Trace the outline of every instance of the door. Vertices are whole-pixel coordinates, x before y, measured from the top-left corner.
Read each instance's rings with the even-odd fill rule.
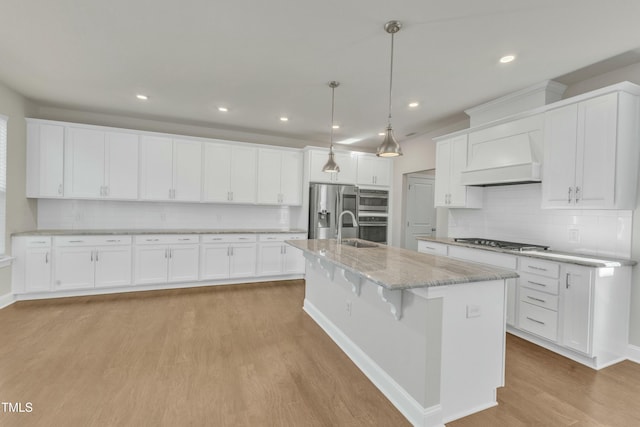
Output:
[[[561,300],[563,305],[562,315],[563,345],[586,354],[591,354],[592,303],[593,285],[592,269],[566,264],[564,263],[561,287],[563,296]]]
[[[518,298],[517,295],[517,279],[512,278],[510,279],[506,279],[506,322],[507,324],[515,327],[517,317],[516,310]]]
[[[305,259],[303,255],[302,251],[289,245],[285,243],[283,247],[284,254],[283,263],[283,274],[301,274],[305,272]]]
[[[230,201],[231,182],[230,180],[232,167],[231,166],[231,146],[219,144],[204,144],[204,190],[203,200],[207,202],[225,202]]]
[[[25,259],[25,292],[34,292],[51,291],[51,250],[48,246],[43,248],[31,248],[26,250]]]
[[[259,261],[258,274],[263,276],[274,275],[278,275],[282,273],[283,261],[283,255],[284,253],[283,248],[284,242],[279,242],[259,243]]]
[[[302,183],[303,179],[302,172],[302,153],[285,151],[281,153],[282,157],[282,162],[280,171],[281,175],[281,204],[290,205],[302,205]]]
[[[141,157],[140,168],[140,187],[141,191],[140,198],[144,200],[155,200],[162,201],[171,199],[171,191],[173,187],[173,144],[171,138],[151,136],[142,136],[140,140],[141,148],[140,153]]]
[[[67,184],[65,188],[65,196],[73,198],[100,198],[103,193],[105,170],[105,149],[104,145],[105,133],[101,131],[72,127],[67,129],[67,140],[65,146],[65,180]]]
[[[216,244],[212,245],[202,245],[201,250],[200,280],[212,280],[229,278],[230,273],[230,250],[228,244]]]
[[[138,156],[139,150],[138,135],[134,134],[114,132],[106,132],[105,157],[105,189],[104,196],[113,199],[123,199],[134,200],[138,198]]]
[[[467,156],[468,152],[467,147],[467,135],[462,135],[451,139],[451,157],[449,195],[449,207],[465,207],[466,203],[466,186],[461,184],[461,173],[467,166]]]
[[[233,147],[231,154],[231,166],[230,170],[231,190],[231,201],[238,203],[256,203],[257,171],[257,149],[248,147]]]
[[[257,251],[256,244],[250,243],[234,243],[230,248],[230,277],[234,278],[241,277],[251,277],[256,275],[256,260]]]
[[[407,179],[406,194],[406,204],[405,208],[406,216],[405,237],[404,248],[418,251],[418,245],[417,236],[433,236],[435,231],[436,217],[436,211],[434,205],[434,200],[435,182],[434,178],[414,176],[409,175]]]
[[[90,288],[94,287],[94,252],[92,247],[57,247],[55,250],[55,269],[54,290]]]
[[[174,140],[173,167],[173,188],[174,190],[173,199],[181,201],[200,201],[201,195],[201,184],[202,144],[196,141],[180,140]]]
[[[199,245],[195,244],[196,245],[177,245],[169,248],[169,259],[168,282],[175,282],[198,281],[199,253]]]
[[[146,245],[142,246],[137,246],[135,250],[135,284],[144,284],[163,283],[167,282],[168,262],[168,247],[161,245]]]
[[[281,152],[274,150],[268,150],[260,149],[258,156],[258,203],[267,204],[276,204],[280,203],[280,191],[281,171],[282,163]]]
[[[577,106],[576,104],[549,111],[545,113],[543,178],[542,183],[542,207],[567,207],[573,202],[576,171],[577,129]]]
[[[576,176],[575,203],[577,208],[610,208],[614,206],[617,133],[617,115],[618,93],[611,94],[588,100],[578,104],[578,138],[576,158]]]
[[[97,247],[95,250],[95,287],[107,287],[126,286],[131,284],[132,270],[131,259],[132,261],[131,245],[124,245],[120,246],[111,246]]]
[[[40,124],[38,129],[39,135],[39,185],[40,193],[36,196],[45,197],[63,197],[63,176],[64,154],[64,127],[54,125]]]
[[[451,155],[450,140],[438,141],[436,148],[435,190],[435,206],[442,206],[447,207],[449,189],[451,174]]]

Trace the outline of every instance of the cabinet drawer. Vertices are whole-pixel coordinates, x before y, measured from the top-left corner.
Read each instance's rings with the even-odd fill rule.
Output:
[[[521,301],[519,305],[519,327],[524,330],[553,341],[557,341],[557,329],[558,313],[555,311],[540,307]]]
[[[264,234],[260,235],[260,242],[283,242],[286,240],[300,240],[308,238],[305,234],[298,233],[292,234],[282,233],[277,234]]]
[[[210,234],[206,235],[201,235],[201,243],[224,243],[247,242],[255,242],[257,238],[256,235],[250,234]]]
[[[543,276],[554,278],[558,278],[559,276],[560,265],[558,263],[546,261],[525,257],[521,257],[519,271],[526,273],[530,273]]]
[[[51,245],[51,237],[47,236],[32,236],[34,237],[29,237],[25,238],[26,246],[27,248],[46,247],[50,247]]]
[[[480,263],[486,264],[505,269],[515,270],[517,265],[517,257],[511,255],[499,253],[481,249],[473,249],[464,247],[454,246],[453,245],[449,247],[448,253],[450,257]]]
[[[108,236],[56,236],[54,239],[55,246],[60,247],[70,247],[93,246],[127,245],[131,245],[131,236],[118,235]]]
[[[437,255],[446,256],[448,255],[448,245],[429,241],[418,240],[418,252]]]
[[[556,311],[558,310],[558,296],[549,294],[524,287],[520,288],[520,299],[521,301]]]
[[[519,280],[520,286],[557,295],[559,287],[559,280],[542,276],[528,274],[526,273],[519,273],[520,277]]]
[[[189,234],[185,235],[145,235],[135,236],[135,243],[138,245],[163,244],[188,244],[199,243],[199,235],[195,234]]]

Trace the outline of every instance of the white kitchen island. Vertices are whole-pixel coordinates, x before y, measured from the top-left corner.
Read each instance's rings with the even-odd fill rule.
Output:
[[[515,272],[382,245],[359,248],[337,244],[335,240],[296,240],[287,243],[304,251],[306,262],[306,289],[304,309],[402,413],[415,426],[436,426],[496,405],[496,389],[504,385],[505,320],[505,279],[518,276]]]

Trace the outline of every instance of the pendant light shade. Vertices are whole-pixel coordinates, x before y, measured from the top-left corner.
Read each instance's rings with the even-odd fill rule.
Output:
[[[340,172],[340,168],[335,161],[333,149],[333,142],[334,120],[335,94],[335,88],[341,84],[336,81],[330,81],[329,86],[332,90],[332,99],[331,122],[331,128],[330,147],[329,156],[328,160],[322,169],[323,172],[332,173],[336,173]]]
[[[384,28],[387,33],[391,34],[391,49],[390,74],[388,116],[388,124],[384,140],[377,149],[377,156],[382,157],[394,157],[402,155],[402,149],[393,134],[391,122],[392,114],[391,115],[392,101],[393,66],[394,52],[394,34],[401,30],[401,23],[398,21],[390,21],[385,24]]]

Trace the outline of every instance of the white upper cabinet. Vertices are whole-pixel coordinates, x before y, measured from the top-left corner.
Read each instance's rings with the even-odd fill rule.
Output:
[[[302,203],[302,167],[303,159],[302,153],[296,151],[263,149],[259,149],[258,158],[258,203],[262,204],[299,205]]]
[[[141,199],[161,201],[173,200],[180,201],[200,201],[201,187],[201,167],[202,145],[199,141],[183,140],[174,140],[167,137],[151,136],[143,135],[141,139],[141,161],[140,173]]]
[[[137,199],[138,163],[138,136],[130,133],[108,132],[93,129],[66,127],[65,154],[65,197],[71,198],[116,199]]]
[[[639,109],[638,97],[624,92],[614,92],[545,112],[544,158],[542,192],[542,208],[598,209],[634,209],[636,196],[638,159],[638,139],[640,134],[638,129]]]
[[[62,198],[64,194],[63,176],[64,154],[64,126],[41,123],[31,120],[27,120],[27,164],[26,189],[27,197],[42,198]]]
[[[256,187],[257,149],[252,147],[236,146],[229,144],[204,144],[204,179],[203,202],[217,202],[256,203]]]
[[[465,168],[467,164],[467,134],[436,142],[436,151],[435,207],[476,208],[480,208],[482,203],[482,188],[478,187],[469,187],[465,186],[460,183],[461,173]]]
[[[364,186],[379,186],[388,187],[391,183],[391,176],[392,160],[378,157],[374,155],[360,154],[357,158],[357,184]]]
[[[328,159],[329,149],[319,150],[309,150],[307,164],[309,168],[309,182],[352,184],[356,183],[357,171],[357,153],[334,151],[334,158],[340,169],[339,173],[329,173],[321,171]]]

